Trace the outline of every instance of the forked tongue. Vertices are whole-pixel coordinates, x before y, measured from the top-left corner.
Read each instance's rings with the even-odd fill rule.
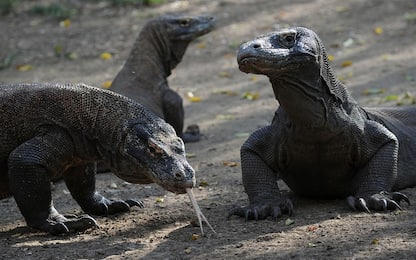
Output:
[[[215,233],[216,233],[215,231],[206,218],[203,214],[194,196],[193,192],[191,188],[186,188],[186,191],[189,197],[193,207],[196,213],[201,231],[201,235],[204,235],[203,225],[202,224],[202,220],[204,220],[211,230]]]

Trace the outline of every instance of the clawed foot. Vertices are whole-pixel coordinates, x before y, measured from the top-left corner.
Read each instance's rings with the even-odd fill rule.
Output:
[[[196,142],[200,140],[201,138],[200,129],[199,131],[199,126],[195,124],[188,126],[185,131],[182,135],[182,138],[185,143],[194,142]]]
[[[292,215],[293,211],[293,203],[289,198],[284,200],[277,200],[265,201],[257,203],[251,203],[249,206],[233,208],[229,213],[227,218],[229,219],[231,216],[236,215],[242,217],[244,217],[246,221],[249,220],[261,220],[266,218],[270,216],[275,220],[283,214]]]
[[[357,197],[349,196],[347,199],[348,204],[352,209],[361,211],[365,211],[370,213],[370,210],[380,211],[402,209],[399,202],[404,201],[410,205],[410,202],[407,196],[399,192],[389,192],[381,191],[380,193],[374,194],[370,196],[355,196]]]
[[[90,228],[99,227],[94,218],[93,218],[88,215],[84,215],[80,216],[72,215],[65,216],[58,214],[59,215],[52,216],[45,220],[41,221],[35,221],[27,224],[31,227],[54,235],[72,232],[78,232],[86,230]]]
[[[125,201],[119,200],[110,200],[105,198],[100,195],[97,195],[101,197],[94,199],[94,203],[90,204],[85,207],[82,207],[85,212],[90,214],[97,215],[109,215],[118,213],[123,212],[127,212],[129,211],[131,207],[136,206],[140,208],[144,208],[144,204],[142,201],[138,200],[132,200],[130,199]]]

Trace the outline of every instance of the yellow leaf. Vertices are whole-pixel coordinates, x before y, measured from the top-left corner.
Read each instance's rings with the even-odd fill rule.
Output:
[[[112,58],[112,54],[108,52],[105,52],[100,55],[101,59],[106,60],[107,60]]]
[[[379,240],[377,239],[373,239],[371,243],[374,245],[378,245],[379,244]]]
[[[234,115],[226,114],[220,114],[216,116],[217,119],[226,120],[231,120],[235,119]]]
[[[249,92],[245,92],[243,95],[243,98],[249,100],[257,100],[259,97],[259,93],[257,92],[253,93]]]
[[[249,79],[252,81],[256,81],[257,80],[257,76],[253,75],[255,76],[253,76]]]
[[[31,65],[27,64],[23,64],[21,65],[17,65],[16,68],[18,71],[23,71],[21,72],[32,70],[33,68]]]
[[[203,180],[199,182],[199,186],[204,187],[209,186],[208,182],[207,181],[203,181]]]
[[[374,30],[375,34],[380,35],[383,33],[383,29],[381,27],[378,27],[374,28]]]
[[[352,65],[352,61],[346,60],[348,61],[344,61],[341,65],[343,67],[347,67]]]
[[[206,44],[202,42],[196,45],[198,46],[195,46],[199,49],[203,49],[206,48]]]
[[[237,162],[230,161],[227,161],[223,162],[223,165],[229,167],[236,167],[238,165]]]
[[[219,74],[220,77],[224,78],[228,78],[232,75],[228,72],[226,71],[221,71]]]
[[[109,89],[111,87],[112,83],[112,81],[104,81],[102,85],[104,87],[102,88]]]
[[[200,102],[202,99],[200,97],[196,96],[191,92],[187,92],[187,97],[189,101],[194,102]]]
[[[163,203],[164,201],[164,199],[159,197],[160,198],[156,198],[156,203]]]
[[[328,61],[331,62],[334,60],[334,56],[332,55],[328,55]]]
[[[199,239],[200,236],[196,234],[192,234],[191,238],[192,240],[196,240]]]
[[[61,21],[59,25],[62,27],[67,28],[71,25],[71,23],[70,19],[66,19],[62,21]]]

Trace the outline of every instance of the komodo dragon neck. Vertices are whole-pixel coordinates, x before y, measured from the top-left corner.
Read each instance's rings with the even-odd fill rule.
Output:
[[[161,91],[161,88],[167,87],[167,78],[171,73],[171,63],[170,59],[171,55],[171,51],[168,45],[169,41],[165,38],[167,34],[162,32],[163,28],[157,24],[151,23],[144,28],[139,35],[123,68],[114,80],[116,82],[111,89],[114,91],[136,99],[136,95],[141,102],[139,94],[137,96],[137,89],[132,88],[131,86],[140,85],[142,91]]]

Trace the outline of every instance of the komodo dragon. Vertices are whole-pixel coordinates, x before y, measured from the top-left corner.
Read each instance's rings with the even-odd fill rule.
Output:
[[[275,219],[285,213],[291,214],[293,210],[293,202],[280,192],[277,183],[278,176],[287,184],[294,193],[309,197],[329,199],[344,197],[353,209],[363,211],[376,211],[400,209],[399,202],[404,201],[410,203],[406,195],[395,191],[416,185],[416,107],[382,108],[361,108],[340,81],[336,79],[329,65],[323,44],[314,32],[305,28],[297,27],[277,31],[257,38],[241,45],[237,58],[240,70],[247,73],[264,74],[269,78],[276,98],[280,104],[270,125],[255,131],[241,147],[241,157],[243,184],[250,202],[248,206],[234,208],[229,212],[229,216],[236,215],[250,219],[263,219],[269,216]]]
[[[114,91],[129,97],[137,101],[152,111],[167,122],[172,125],[178,135],[186,142],[191,142],[198,141],[200,138],[199,126],[191,124],[183,134],[184,120],[184,111],[180,95],[169,87],[167,79],[173,69],[180,63],[189,43],[198,37],[210,32],[213,28],[215,23],[213,18],[209,16],[180,16],[164,15],[149,21],[141,31],[135,42],[127,60],[122,68],[113,81],[110,89]]]
[[[74,217],[64,217],[54,208],[51,196],[50,180],[59,176],[63,177],[72,196],[86,213],[97,215],[105,215],[128,211],[131,206],[142,206],[142,202],[133,200],[119,201],[107,199],[95,191],[95,162],[107,163],[112,172],[127,182],[141,184],[155,182],[170,192],[185,193],[185,189],[194,187],[195,181],[194,171],[185,158],[184,145],[171,126],[136,102],[113,92],[96,88],[81,84],[17,84],[0,86],[0,110],[2,125],[0,129],[0,199],[13,195],[22,214],[30,227],[54,234],[65,233],[71,231],[81,231],[96,225],[95,220],[89,216]]]

